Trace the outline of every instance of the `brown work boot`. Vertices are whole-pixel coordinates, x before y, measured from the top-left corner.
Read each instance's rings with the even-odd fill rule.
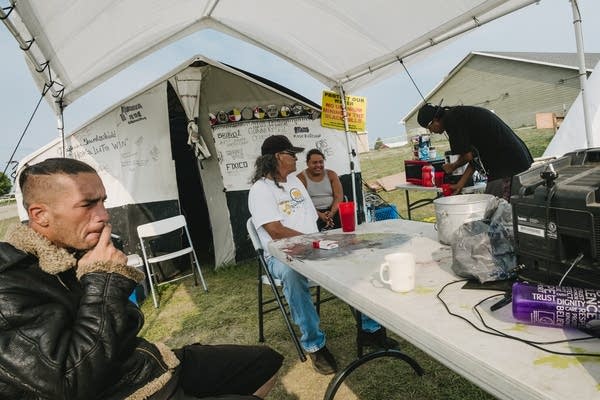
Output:
[[[309,356],[312,362],[314,370],[319,373],[324,375],[328,375],[337,372],[337,364],[334,357],[329,351],[326,346],[325,346],[313,353],[309,353]]]

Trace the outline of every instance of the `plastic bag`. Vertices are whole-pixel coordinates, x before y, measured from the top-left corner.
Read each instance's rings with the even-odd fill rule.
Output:
[[[516,262],[516,257],[514,249],[514,238],[512,220],[512,207],[506,200],[498,198],[491,201],[486,211],[484,220],[465,223],[454,234],[452,249],[453,258],[452,269],[457,275],[467,278],[475,278],[482,283],[491,281],[508,279],[515,276]]]

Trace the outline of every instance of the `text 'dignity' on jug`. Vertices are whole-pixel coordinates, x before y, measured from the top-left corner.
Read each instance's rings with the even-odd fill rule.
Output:
[[[529,324],[545,326],[561,327],[586,328],[588,321],[600,319],[600,290],[561,286],[515,282],[512,287],[512,299],[513,317],[518,320]]]

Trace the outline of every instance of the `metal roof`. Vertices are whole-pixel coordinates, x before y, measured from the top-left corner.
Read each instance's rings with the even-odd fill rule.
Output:
[[[568,68],[578,69],[578,57],[577,53],[545,52],[500,52],[476,51],[471,54],[478,54],[486,56],[501,58],[539,64]],[[586,69],[591,72],[595,66],[600,60],[600,53],[587,53],[585,56]]]

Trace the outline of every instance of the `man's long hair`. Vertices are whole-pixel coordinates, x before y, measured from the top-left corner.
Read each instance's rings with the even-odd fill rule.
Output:
[[[274,154],[267,154],[257,157],[255,164],[255,171],[251,182],[254,183],[263,178],[267,178],[268,177],[272,179],[277,187],[282,188],[278,181],[279,175],[277,168],[278,163],[276,158]]]

